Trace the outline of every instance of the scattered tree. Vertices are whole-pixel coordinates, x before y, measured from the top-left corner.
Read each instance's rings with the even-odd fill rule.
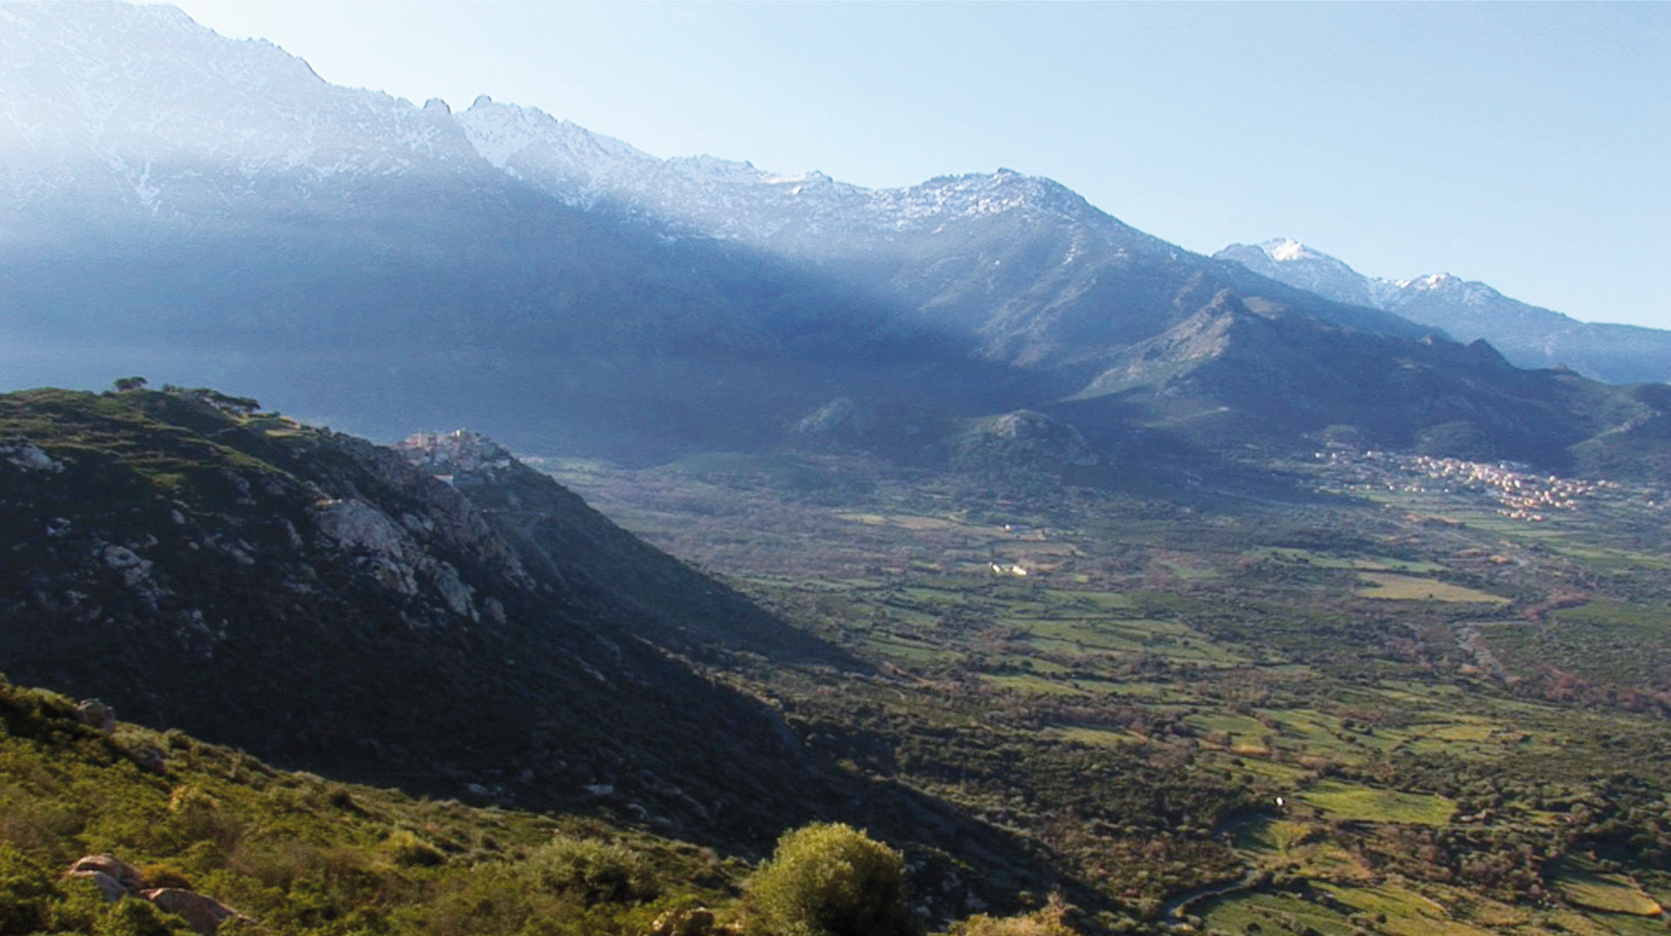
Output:
[[[815,823],[787,833],[778,840],[773,856],[748,880],[748,895],[764,932],[782,936],[902,936],[915,930],[904,905],[905,887],[902,854],[843,823]]]

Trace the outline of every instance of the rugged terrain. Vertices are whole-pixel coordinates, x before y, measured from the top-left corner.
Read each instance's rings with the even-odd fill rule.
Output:
[[[101,387],[129,373],[112,391],[28,390],[0,396],[0,671],[0,708],[0,933],[178,931],[153,898],[101,904],[98,878],[60,878],[79,856],[111,851],[142,866],[107,877],[129,896],[171,890],[210,896],[247,915],[224,928],[307,934],[569,933],[793,936],[750,914],[746,876],[780,834],[817,818],[851,822],[902,851],[914,927],[943,928],[986,908],[1037,914],[959,923],[962,936],[1086,933],[1413,934],[1663,933],[1671,888],[1670,638],[1671,388],[1610,385],[1393,314],[1381,289],[1338,263],[1296,286],[1137,232],[1054,182],[999,170],[882,192],[705,157],[664,161],[538,112],[481,99],[462,112],[332,86],[272,45],[224,41],[166,6],[0,4],[0,149],[0,360],[10,381]],[[404,441],[384,448],[325,424]]]
[[[1198,256],[1127,226],[1056,183],[1007,171],[937,178],[902,190],[869,191],[812,173],[787,177],[712,158],[661,160],[535,111],[482,99],[461,112],[328,85],[300,61],[265,43],[225,41],[167,7],[8,5],[0,54],[21,65],[0,78],[1,217],[9,234],[0,245],[0,332],[13,385],[103,386],[113,373],[145,373],[178,383],[237,387],[315,422],[391,439],[417,428],[472,425],[523,450],[651,462],[707,450],[759,452],[804,441],[796,427],[842,398],[880,416],[869,452],[909,460],[913,453],[873,444],[911,434],[887,414],[932,412],[948,424],[939,452],[970,424],[1026,410],[1062,421],[1118,463],[1139,464],[1185,449],[1222,461],[1248,444],[1291,451],[1315,445],[1308,436],[1338,425],[1381,447],[1421,444],[1446,454],[1536,459],[1562,469],[1578,463],[1571,447],[1597,437],[1628,452],[1659,430],[1656,398],[1524,376],[1396,314],[1295,289],[1234,262]],[[1346,359],[1373,375],[1346,381],[1330,363]]]
[[[297,765],[534,805],[607,798],[656,812],[663,823],[762,837],[801,807],[783,787],[811,783],[816,773],[773,711],[706,678],[699,662],[721,651],[837,663],[844,655],[785,626],[747,600],[621,531],[562,488],[478,436],[430,437],[395,451],[260,413],[250,402],[206,391],[129,391],[112,395],[39,391],[0,397],[0,496],[8,516],[1,658],[12,678],[109,699],[129,718],[195,732]]]

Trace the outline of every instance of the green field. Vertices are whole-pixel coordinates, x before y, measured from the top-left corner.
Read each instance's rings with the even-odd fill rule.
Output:
[[[1383,600],[1429,601],[1467,603],[1506,604],[1509,599],[1476,589],[1430,579],[1398,574],[1364,572],[1357,577],[1363,584],[1355,593],[1361,597]]]
[[[1295,794],[1294,801],[1313,807],[1327,818],[1351,821],[1445,825],[1450,821],[1456,810],[1455,803],[1437,795],[1395,791],[1325,781]]]

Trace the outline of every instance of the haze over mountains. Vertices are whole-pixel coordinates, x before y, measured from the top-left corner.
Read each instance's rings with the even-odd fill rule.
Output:
[[[806,419],[845,399],[859,412],[900,414],[859,442],[905,458],[946,451],[977,421],[1026,410],[1060,422],[1118,460],[1183,447],[1303,446],[1326,429],[1372,444],[1582,468],[1629,462],[1664,431],[1665,403],[1654,391],[1605,389],[1568,373],[1522,373],[1391,312],[1298,289],[1229,261],[1195,255],[1124,225],[1058,184],[1009,172],[940,178],[903,190],[862,190],[813,173],[788,178],[708,157],[664,161],[532,110],[480,100],[462,112],[331,86],[269,43],[226,41],[167,7],[23,4],[0,9],[3,174],[0,178],[0,321],[11,382],[103,386],[113,374],[132,373],[250,393],[309,418],[388,438],[421,426],[477,425],[521,449],[655,460],[690,451],[798,445]]]
[[[1671,332],[1629,325],[1578,322],[1566,315],[1508,298],[1482,282],[1466,281],[1444,272],[1397,281],[1362,275],[1341,261],[1290,239],[1273,239],[1257,245],[1234,244],[1213,256],[1235,261],[1260,274],[1338,301],[1378,308],[1445,331],[1462,342],[1483,338],[1495,346],[1516,366],[1532,368],[1563,365],[1608,383],[1671,382]]]

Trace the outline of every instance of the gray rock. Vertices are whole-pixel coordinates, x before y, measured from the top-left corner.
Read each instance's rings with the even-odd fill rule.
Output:
[[[160,888],[142,891],[141,896],[162,911],[180,916],[197,932],[206,936],[213,936],[222,922],[240,914],[218,901],[192,891],[175,888]]]
[[[92,881],[98,888],[106,901],[113,903],[131,895],[130,891],[114,878],[102,871],[72,871],[65,875],[65,879],[83,879]]]
[[[124,893],[140,891],[144,886],[145,882],[140,872],[131,865],[113,856],[100,854],[84,856],[76,861],[71,867],[66,876],[86,876],[96,874],[101,874],[113,881]],[[119,895],[110,899],[119,899]],[[101,890],[105,886],[101,883]]]
[[[105,703],[96,699],[86,699],[78,703],[76,707],[76,715],[78,720],[107,734],[114,732],[116,725],[116,720],[113,709]]]

